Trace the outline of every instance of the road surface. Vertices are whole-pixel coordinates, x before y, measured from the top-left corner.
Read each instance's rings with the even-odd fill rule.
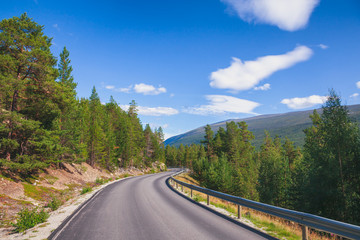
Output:
[[[88,201],[81,209],[72,216],[50,236],[50,239],[65,240],[98,240],[125,239],[123,240],[162,239],[171,240],[182,239],[189,240],[194,239],[199,240],[220,239],[224,240],[233,239],[272,239],[263,234],[259,235],[257,231],[247,229],[216,214],[192,202],[170,189],[166,184],[166,180],[173,172],[159,173],[161,174],[145,175],[131,178],[120,181],[103,188],[99,193]]]

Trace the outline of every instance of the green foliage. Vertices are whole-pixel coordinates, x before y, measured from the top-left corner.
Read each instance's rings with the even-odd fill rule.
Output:
[[[62,201],[56,197],[53,197],[51,201],[49,202],[47,202],[49,203],[45,206],[51,209],[53,211],[57,210],[62,204]]]
[[[105,180],[101,178],[96,178],[96,179],[95,183],[101,185],[105,183]]]
[[[291,180],[288,167],[285,156],[283,148],[281,144],[280,138],[276,137],[273,141],[268,133],[261,148],[259,156],[260,165],[259,176],[259,182],[258,189],[260,196],[260,200],[269,204],[284,207],[288,206],[288,198],[287,194],[288,190],[288,184]]]
[[[27,208],[23,208],[19,213],[18,211],[16,223],[13,224],[14,228],[15,227],[14,231],[17,232],[22,232],[37,225],[37,224],[45,222],[49,216],[49,214],[48,213],[44,211],[44,209],[39,210],[35,208],[31,210]]]
[[[80,193],[82,196],[84,194],[92,191],[92,188],[90,187],[84,187]]]
[[[360,183],[360,133],[358,125],[351,121],[346,107],[341,105],[341,100],[332,89],[328,100],[323,107],[323,111],[321,115],[315,111],[311,117],[314,125],[305,131],[306,136],[304,150],[304,164],[308,170],[299,180],[303,182],[305,186],[302,190],[303,195],[303,199],[307,199],[304,206],[305,210],[313,213],[343,221],[348,221],[358,224],[360,223],[360,191],[358,187]]]
[[[24,183],[23,183],[25,195],[39,201],[45,201],[50,198],[51,198],[54,193],[58,193],[59,191],[53,188],[47,188],[40,186],[36,186],[32,184]]]
[[[24,175],[33,174],[43,168],[53,165],[60,167],[62,162],[88,162],[91,166],[98,165],[112,171],[119,167],[143,167],[156,161],[165,162],[165,151],[163,143],[164,135],[161,128],[152,130],[149,126],[145,132],[137,115],[137,107],[135,101],[131,102],[128,112],[123,111],[112,97],[107,105],[103,106],[94,86],[89,99],[77,99],[75,89],[77,85],[74,81],[69,51],[65,46],[60,54],[58,65],[50,50],[51,39],[43,34],[44,27],[35,22],[25,14],[0,21],[0,167]]]
[[[211,189],[278,206],[307,212],[326,217],[355,224],[360,224],[360,160],[360,131],[357,123],[351,119],[347,107],[341,105],[341,99],[331,90],[328,99],[319,114],[316,110],[310,117],[313,125],[305,130],[305,145],[303,151],[287,138],[281,139],[278,135],[273,138],[265,130],[263,142],[259,150],[255,150],[251,143],[253,136],[244,122],[226,122],[226,129],[220,128],[214,136],[210,125],[205,126],[205,136],[204,145],[193,145],[187,146],[181,145],[177,148],[167,145],[165,151],[166,161],[169,166],[186,166],[192,170],[192,176],[203,186]]]

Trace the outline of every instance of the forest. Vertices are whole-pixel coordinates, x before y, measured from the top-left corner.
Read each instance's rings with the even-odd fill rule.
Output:
[[[259,151],[255,149],[251,142],[255,136],[248,130],[245,122],[229,122],[215,134],[208,124],[205,128],[205,135],[201,145],[181,146],[177,148],[168,145],[165,150],[167,166],[185,166],[190,169],[193,177],[199,181],[202,186],[212,189],[249,199],[285,208],[306,212],[349,223],[360,225],[360,134],[358,123],[353,121],[350,117],[346,106],[341,105],[341,98],[331,89],[327,101],[323,106],[321,115],[315,109],[311,117],[312,125],[305,130],[305,143],[303,148],[296,147],[288,138],[281,139],[277,136],[271,136],[267,132]]]
[[[44,27],[35,22],[24,13],[20,16],[2,20],[0,24],[0,170],[22,175],[36,174],[38,170],[49,166],[60,167],[63,162],[84,162],[111,170],[121,167],[145,167],[156,161],[165,162],[163,140],[164,136],[161,128],[152,130],[149,125],[143,126],[137,114],[137,107],[135,101],[131,101],[129,109],[125,111],[119,107],[118,103],[111,97],[108,103],[102,104],[94,86],[89,98],[78,99],[76,89],[77,84],[73,76],[69,50],[64,47],[58,59],[49,51],[53,40],[44,34]]]

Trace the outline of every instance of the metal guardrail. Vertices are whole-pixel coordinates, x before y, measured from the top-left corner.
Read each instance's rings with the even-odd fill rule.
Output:
[[[288,220],[298,223],[302,226],[302,238],[308,240],[308,227],[330,233],[336,234],[343,237],[354,239],[360,239],[360,226],[358,226],[341,222],[310,214],[286,209],[254,201],[231,195],[208,189],[197,186],[183,182],[173,177],[184,172],[183,170],[170,176],[170,180],[177,184],[181,184],[182,188],[184,187],[191,189],[191,198],[192,196],[192,190],[207,194],[207,205],[209,205],[209,196],[211,196],[224,200],[231,202],[238,205],[238,218],[241,218],[241,206],[249,208],[282,218]]]

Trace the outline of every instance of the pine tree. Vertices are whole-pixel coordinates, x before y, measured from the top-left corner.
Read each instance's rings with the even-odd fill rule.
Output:
[[[205,140],[200,142],[204,144],[205,144],[206,152],[207,152],[207,156],[209,160],[213,160],[214,155],[213,142],[214,132],[212,130],[210,125],[206,125],[205,128],[205,137],[204,135]]]
[[[96,161],[101,161],[103,156],[104,146],[103,144],[104,134],[103,130],[101,126],[101,116],[103,116],[102,107],[99,97],[94,86],[92,90],[92,93],[90,97],[89,108],[90,119],[89,126],[89,140],[88,144],[89,154],[89,164],[93,166]]]
[[[313,126],[305,130],[306,137],[304,149],[305,159],[305,163],[308,167],[309,171],[306,182],[307,185],[304,192],[306,196],[311,195],[307,210],[323,216],[337,219],[342,221],[347,220],[356,223],[360,223],[360,191],[358,187],[360,182],[359,166],[360,148],[360,135],[358,125],[350,120],[348,111],[346,107],[341,105],[341,99],[332,89],[327,100],[322,109],[323,111],[321,115],[316,113],[312,116]]]
[[[283,151],[280,138],[276,136],[273,141],[266,130],[263,146],[262,144],[261,149],[259,156],[260,167],[259,172],[259,183],[258,189],[260,197],[260,201],[273,205],[284,207],[286,206],[286,191],[285,176],[287,164],[286,165],[283,156]]]
[[[14,17],[10,19],[5,19],[0,22],[0,103],[3,120],[1,122],[2,141],[7,143],[1,144],[0,151],[0,158],[6,159],[7,165],[11,165],[10,161],[20,169],[29,170],[36,169],[47,164],[57,158],[57,153],[61,151],[59,140],[53,131],[54,121],[60,114],[64,99],[61,96],[62,88],[56,84],[57,71],[54,67],[56,63],[56,60],[50,51],[51,39],[44,35],[42,26],[30,19],[25,12],[19,17]]]
[[[74,95],[76,95],[75,89],[77,85],[77,83],[75,83],[72,74],[73,69],[71,65],[70,66],[71,61],[69,58],[70,53],[69,52],[66,48],[65,46],[60,54],[60,60],[58,66],[59,72],[59,76],[58,78],[60,83],[61,83],[67,87],[72,91],[73,91]]]

